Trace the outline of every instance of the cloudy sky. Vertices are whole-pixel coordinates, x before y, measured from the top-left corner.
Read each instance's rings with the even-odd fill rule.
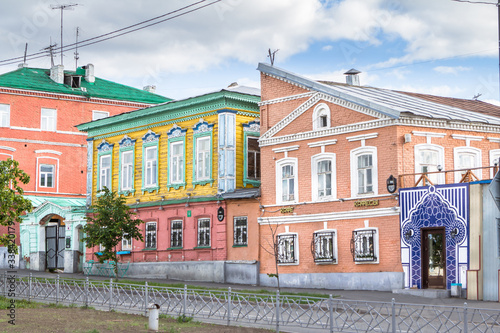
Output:
[[[16,69],[27,43],[29,55],[38,53],[52,42],[60,45],[60,10],[50,7],[76,3],[80,5],[64,11],[63,45],[73,44],[76,39],[76,28],[80,30],[79,41],[86,40],[164,15],[148,24],[165,21],[137,31],[79,48],[79,66],[93,62],[98,77],[140,88],[146,85],[156,85],[158,93],[175,99],[187,97],[223,88],[235,81],[242,85],[259,86],[259,74],[256,70],[258,62],[269,62],[268,49],[277,50],[274,66],[316,79],[344,82],[343,73],[353,67],[361,71],[361,83],[365,85],[469,99],[480,93],[479,100],[490,101],[499,100],[499,71],[497,9],[495,5],[466,3],[450,0],[300,0],[113,0],[109,1],[87,0],[64,1],[60,0],[5,0],[0,3],[0,74]],[[50,56],[44,56],[26,61],[30,67],[50,68]],[[67,50],[63,61],[66,69],[75,69],[74,50]],[[57,65],[61,62],[59,54],[53,59]],[[495,0],[476,1],[496,3]]]

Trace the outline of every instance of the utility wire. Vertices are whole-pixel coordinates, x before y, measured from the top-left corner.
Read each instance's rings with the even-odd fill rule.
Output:
[[[194,8],[184,12],[184,10],[200,4],[209,0],[201,0],[197,2],[159,16],[110,32],[75,43],[67,45],[62,48],[62,51],[67,51],[91,45],[122,36],[143,29],[171,20],[207,7],[219,2],[223,0],[215,0],[209,3]],[[1,66],[14,64],[25,57],[23,56],[2,60],[0,60],[0,66]],[[46,57],[46,51],[42,51],[28,55],[26,59],[31,60]],[[145,24],[173,14],[175,15],[162,20],[145,25]],[[54,52],[61,51],[61,48],[55,48]],[[132,29],[132,28],[137,27],[139,28]]]

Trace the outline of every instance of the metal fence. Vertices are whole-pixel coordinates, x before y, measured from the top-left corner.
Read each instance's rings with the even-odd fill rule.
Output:
[[[150,286],[147,282],[143,285],[118,283],[113,281],[97,281],[56,278],[37,278],[30,276],[21,277],[5,273],[1,278],[0,293],[6,297],[10,297],[62,304],[72,304],[112,310],[140,312],[146,314],[151,304],[159,304],[161,313],[176,316],[184,316],[236,325],[256,325],[271,328],[295,331],[309,331],[313,329],[323,332],[465,332],[500,332],[500,310],[469,308],[465,302],[463,306],[438,306],[395,303],[394,298],[391,303],[337,300],[330,295],[326,298],[273,294],[254,294],[235,292],[231,290],[205,290]]]

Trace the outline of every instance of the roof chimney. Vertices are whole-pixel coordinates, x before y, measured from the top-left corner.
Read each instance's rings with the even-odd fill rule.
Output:
[[[346,75],[346,82],[348,85],[359,86],[360,86],[360,82],[359,75],[361,72],[353,68],[343,74]]]
[[[143,87],[143,91],[144,90],[150,93],[155,93],[156,91],[156,86],[154,85],[146,85],[148,86]]]
[[[82,67],[84,70],[85,68],[85,80],[89,83],[94,83],[95,81],[94,69],[94,65],[92,64],[87,64],[87,65]]]
[[[50,78],[57,83],[62,84],[64,83],[64,66],[62,65],[55,65],[57,66],[53,66],[50,70]]]

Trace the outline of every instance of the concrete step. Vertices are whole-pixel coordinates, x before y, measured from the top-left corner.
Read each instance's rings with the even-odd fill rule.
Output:
[[[440,289],[395,289],[391,291],[395,294],[403,294],[422,297],[429,298],[450,298],[451,296],[451,292],[450,290]]]

